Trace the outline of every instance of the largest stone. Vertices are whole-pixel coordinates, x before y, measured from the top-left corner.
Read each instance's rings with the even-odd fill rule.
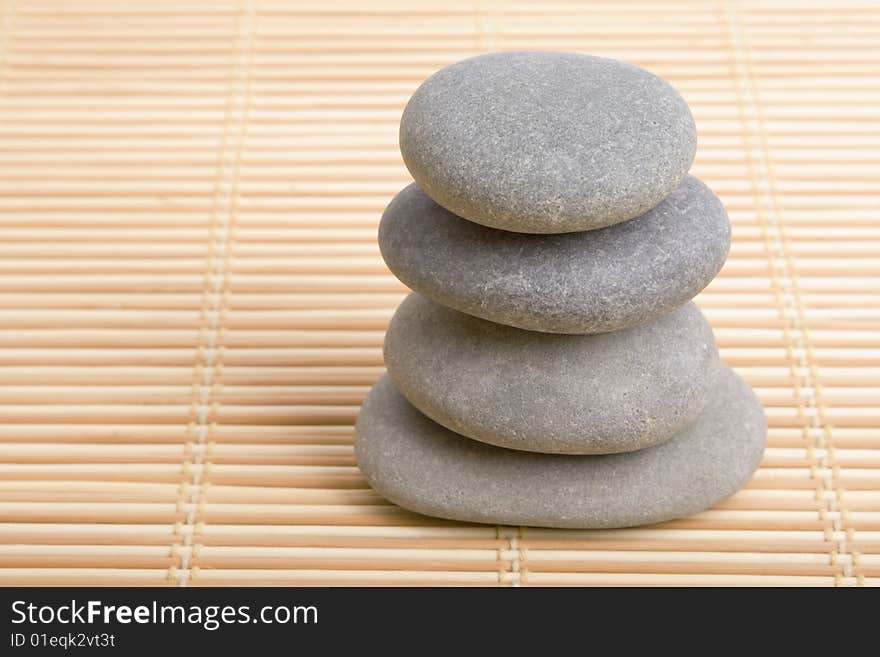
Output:
[[[705,509],[734,493],[748,481],[761,459],[765,442],[766,423],[761,406],[751,389],[730,370],[724,369],[712,399],[698,419],[666,443],[636,452],[596,456],[549,455],[504,449],[465,438],[446,429],[421,414],[383,377],[369,394],[357,420],[355,444],[357,462],[369,482],[381,495],[401,506],[419,513],[462,521],[569,528],[604,528],[634,526],[687,516]]]
[[[416,181],[435,201],[462,217],[487,226],[525,233],[556,233],[589,230],[611,225],[644,213],[674,190],[692,163],[696,147],[696,128],[686,103],[666,81],[644,70],[619,61],[572,53],[536,52],[512,52],[483,55],[459,62],[436,72],[419,87],[405,108],[400,125],[400,147],[405,162]]]
[[[557,235],[526,235],[493,229],[465,221],[433,202],[417,185],[409,185],[395,197],[384,212],[379,229],[379,248],[388,267],[404,284],[442,304],[491,321],[530,330],[557,333],[599,333],[622,329],[666,313],[689,300],[707,285],[724,264],[730,241],[730,225],[724,208],[712,191],[696,178],[688,175],[677,189],[652,210],[627,222],[595,231]]]

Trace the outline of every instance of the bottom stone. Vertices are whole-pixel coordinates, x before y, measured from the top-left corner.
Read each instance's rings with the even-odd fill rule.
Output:
[[[392,385],[387,375],[378,381],[366,399],[356,424],[355,449],[358,465],[377,492],[398,505],[420,513],[457,520],[495,524],[574,528],[616,528],[652,523],[686,516],[710,507],[737,491],[747,482],[761,461],[766,438],[766,421],[759,401],[746,383],[725,367],[713,395],[699,418],[664,444],[628,453],[583,456],[544,454],[506,449],[471,440],[450,431],[419,413]]]

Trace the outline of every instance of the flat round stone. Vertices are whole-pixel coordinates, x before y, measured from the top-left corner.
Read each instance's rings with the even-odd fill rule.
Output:
[[[704,412],[671,440],[657,446],[630,453],[592,456],[552,455],[509,450],[465,438],[450,431],[419,413],[393,386],[387,376],[380,379],[367,398],[356,422],[355,455],[362,471],[376,491],[399,506],[424,514],[457,520],[496,524],[575,528],[611,528],[653,523],[687,516],[710,507],[737,491],[748,481],[762,458],[767,424],[760,404],[748,385],[724,367],[716,389]]]
[[[452,310],[414,293],[399,306],[387,330],[384,351],[386,367],[396,388],[421,412],[452,431],[480,441],[512,449],[561,454],[600,454],[638,450],[664,442],[698,415],[712,390],[721,364],[712,331],[699,309],[691,302],[659,318],[622,331],[595,335],[553,335],[500,325]]]
[[[480,55],[444,68],[427,79],[410,99],[401,118],[399,140],[403,158],[414,179],[436,202],[464,218],[491,227],[525,233],[557,233],[590,230],[618,223],[646,212],[676,188],[692,163],[696,148],[696,128],[686,102],[667,82],[647,71],[619,61],[580,54],[549,52],[511,52]]]
[[[725,262],[730,242],[730,226],[724,207],[708,187],[690,175],[664,201],[641,217],[600,230],[556,235],[527,235],[498,230],[465,221],[436,204],[415,183],[403,189],[386,208],[379,227],[379,246],[387,266],[407,286],[447,306],[495,322],[531,330],[558,333],[598,333],[618,330],[663,314],[691,299],[712,280]]]

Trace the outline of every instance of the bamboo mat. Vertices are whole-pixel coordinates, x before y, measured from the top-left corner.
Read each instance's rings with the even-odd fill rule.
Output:
[[[636,2],[373,1],[5,0],[0,20],[0,585],[880,585],[880,109],[880,4],[874,2],[647,0]],[[670,79],[692,105],[701,138],[694,171],[721,195],[735,228],[730,258],[721,275],[697,299],[715,328],[723,358],[755,387],[769,414],[769,444],[762,467],[745,490],[708,512],[659,526],[613,531],[571,531],[469,525],[423,518],[389,505],[369,490],[352,461],[352,425],[365,392],[380,374],[382,329],[406,290],[385,270],[376,245],[376,224],[385,205],[409,179],[397,151],[396,130],[403,103],[422,79],[445,64],[487,50],[564,49],[623,58]]]

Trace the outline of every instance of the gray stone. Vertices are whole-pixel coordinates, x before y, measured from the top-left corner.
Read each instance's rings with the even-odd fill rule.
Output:
[[[724,263],[729,248],[730,226],[724,208],[709,188],[690,175],[662,203],[641,217],[600,230],[556,235],[526,235],[497,230],[465,221],[438,206],[413,183],[400,192],[387,207],[379,227],[379,244],[383,258],[393,273],[407,286],[447,306],[495,322],[531,330],[558,333],[596,333],[618,330],[666,313],[692,298],[712,280]]]
[[[734,493],[746,483],[761,461],[767,426],[760,403],[747,385],[736,375],[724,367],[716,389],[704,412],[671,440],[657,446],[625,454],[586,456],[541,454],[504,449],[459,436],[419,413],[393,386],[387,376],[380,379],[367,398],[357,421],[355,444],[357,461],[370,484],[383,496],[401,506],[420,513],[457,520],[499,524],[576,528],[604,528],[632,526],[683,517],[704,510]]]
[[[487,226],[524,233],[557,233],[590,230],[621,222],[646,212],[676,188],[692,162],[696,148],[696,128],[686,103],[668,82],[642,69],[614,60],[572,53],[538,52],[510,52],[482,55],[453,64],[432,75],[415,92],[404,111],[400,126],[400,147],[406,165],[417,182],[436,202],[462,217]]]
[[[385,340],[385,363],[395,387],[419,410],[448,429],[474,439],[507,448],[547,453],[598,454],[631,451],[662,443],[695,418],[705,404],[721,367],[712,331],[699,309],[691,302],[659,318],[622,331],[595,335],[558,335],[534,332],[496,324],[452,310],[414,293],[401,304],[390,323]]]

